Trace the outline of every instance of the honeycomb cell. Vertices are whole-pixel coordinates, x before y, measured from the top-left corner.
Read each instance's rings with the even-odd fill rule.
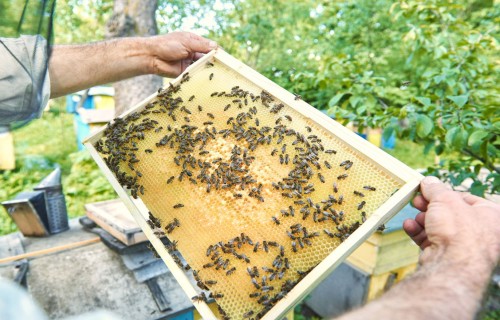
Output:
[[[145,108],[109,125],[103,138],[94,145],[119,182],[135,197],[140,197],[171,241],[176,241],[179,252],[201,281],[214,280],[216,284],[209,286],[210,292],[224,294],[215,301],[231,319],[240,319],[250,310],[259,316],[274,305],[306,274],[326,257],[362,223],[364,214],[367,218],[402,185],[401,181],[312,121],[294,110],[236,72],[217,61],[183,77],[180,85],[167,87]],[[329,237],[323,230],[328,229],[335,237]]]

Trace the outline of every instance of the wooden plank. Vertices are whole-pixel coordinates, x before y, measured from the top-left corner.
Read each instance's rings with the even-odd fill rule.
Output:
[[[140,228],[130,214],[127,208],[120,199],[115,199],[111,200],[86,204],[85,208],[87,211],[91,211],[94,215],[98,216],[108,224],[117,230],[125,234],[131,234],[139,232],[142,232]]]
[[[93,238],[72,243],[54,247],[36,251],[0,259],[0,264],[29,258],[33,258],[45,255],[59,252],[91,244],[95,243],[100,242],[100,237],[95,237],[97,238]]]
[[[86,211],[86,215],[100,227],[105,230],[123,243],[128,246],[146,241],[149,241],[143,232],[131,233],[127,233],[121,232],[115,228],[106,221],[102,219],[102,216],[96,214],[92,211]]]
[[[188,68],[188,72],[201,68],[209,59],[213,58],[264,89],[272,95],[290,106],[306,118],[313,121],[364,157],[374,162],[389,175],[405,184],[371,215],[369,219],[320,263],[265,315],[263,319],[279,319],[292,309],[294,305],[300,301],[337,266],[378,228],[381,223],[385,223],[400,210],[411,199],[423,177],[400,162],[355,134],[319,111],[313,108],[303,101],[295,101],[295,96],[280,87],[221,50],[217,50],[210,53]],[[169,268],[176,279],[189,297],[196,295],[197,291],[188,280],[186,274],[175,263],[162,244],[156,237],[146,223],[147,215],[147,207],[139,200],[134,202],[121,186],[92,145],[103,136],[103,127],[98,133],[86,139],[85,144],[93,157],[136,220],[139,225]],[[204,319],[217,319],[206,303],[194,303],[195,306]],[[141,111],[148,102],[157,96],[154,94],[137,105],[121,117],[133,112]],[[181,80],[180,76],[171,83],[176,84]]]
[[[40,218],[36,213],[36,211],[32,204],[28,201],[24,200],[11,200],[11,201],[2,202],[7,211],[16,224],[23,235],[28,236],[40,237],[48,235],[48,232]]]

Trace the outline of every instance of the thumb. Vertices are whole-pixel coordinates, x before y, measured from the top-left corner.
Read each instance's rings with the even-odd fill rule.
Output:
[[[443,197],[443,194],[448,193],[453,193],[447,186],[436,177],[432,176],[429,176],[424,178],[421,182],[420,186],[421,188],[421,192],[424,198],[429,202],[440,200],[447,199],[447,197]]]
[[[192,33],[188,33],[187,36],[187,40],[185,44],[191,52],[195,52],[208,53],[209,51],[217,48],[217,44],[216,42],[202,37]]]

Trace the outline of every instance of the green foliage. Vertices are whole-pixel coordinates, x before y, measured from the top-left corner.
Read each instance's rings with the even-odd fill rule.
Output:
[[[112,14],[113,4],[113,0],[65,0],[63,1],[57,1],[56,12],[54,22],[55,44],[64,44],[81,43],[104,40],[105,28],[106,23]]]
[[[51,13],[54,6],[54,0],[41,0],[37,1],[17,0],[4,0],[0,2],[0,36],[5,37],[17,37],[22,34],[32,35],[33,34],[41,34],[47,38],[51,17]]]
[[[64,99],[52,100],[52,111],[45,113],[41,119],[37,119],[26,126],[13,132],[16,154],[16,170],[0,172],[0,202],[14,198],[19,192],[29,191],[57,166],[61,167],[63,175],[62,181],[68,209],[68,213],[70,217],[80,216],[84,214],[84,204],[92,202],[116,198],[115,193],[94,162],[86,152],[76,152],[76,138],[73,123],[73,115],[60,112],[63,108]],[[2,207],[0,211],[0,235],[16,231],[15,225]]]
[[[66,197],[68,209],[72,216],[79,216],[84,214],[84,204],[99,201],[109,200],[117,197],[114,191],[109,183],[97,166],[87,151],[82,151],[69,155],[73,164],[69,175],[65,178],[63,186]]]

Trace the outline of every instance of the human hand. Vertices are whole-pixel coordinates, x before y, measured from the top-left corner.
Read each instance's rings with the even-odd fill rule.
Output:
[[[217,43],[192,33],[186,32],[174,32],[164,35],[143,38],[150,60],[148,73],[162,75],[160,76],[174,77],[183,72],[190,64],[203,56],[203,54],[217,48]]]
[[[444,255],[450,259],[461,261],[465,259],[478,259],[496,265],[500,257],[500,205],[488,200],[465,193],[455,192],[449,189],[435,177],[426,177],[421,184],[421,193],[413,201],[414,206],[421,211],[414,219],[408,219],[403,223],[403,227],[406,232],[423,251],[420,262],[424,264],[435,259],[439,259]]]

